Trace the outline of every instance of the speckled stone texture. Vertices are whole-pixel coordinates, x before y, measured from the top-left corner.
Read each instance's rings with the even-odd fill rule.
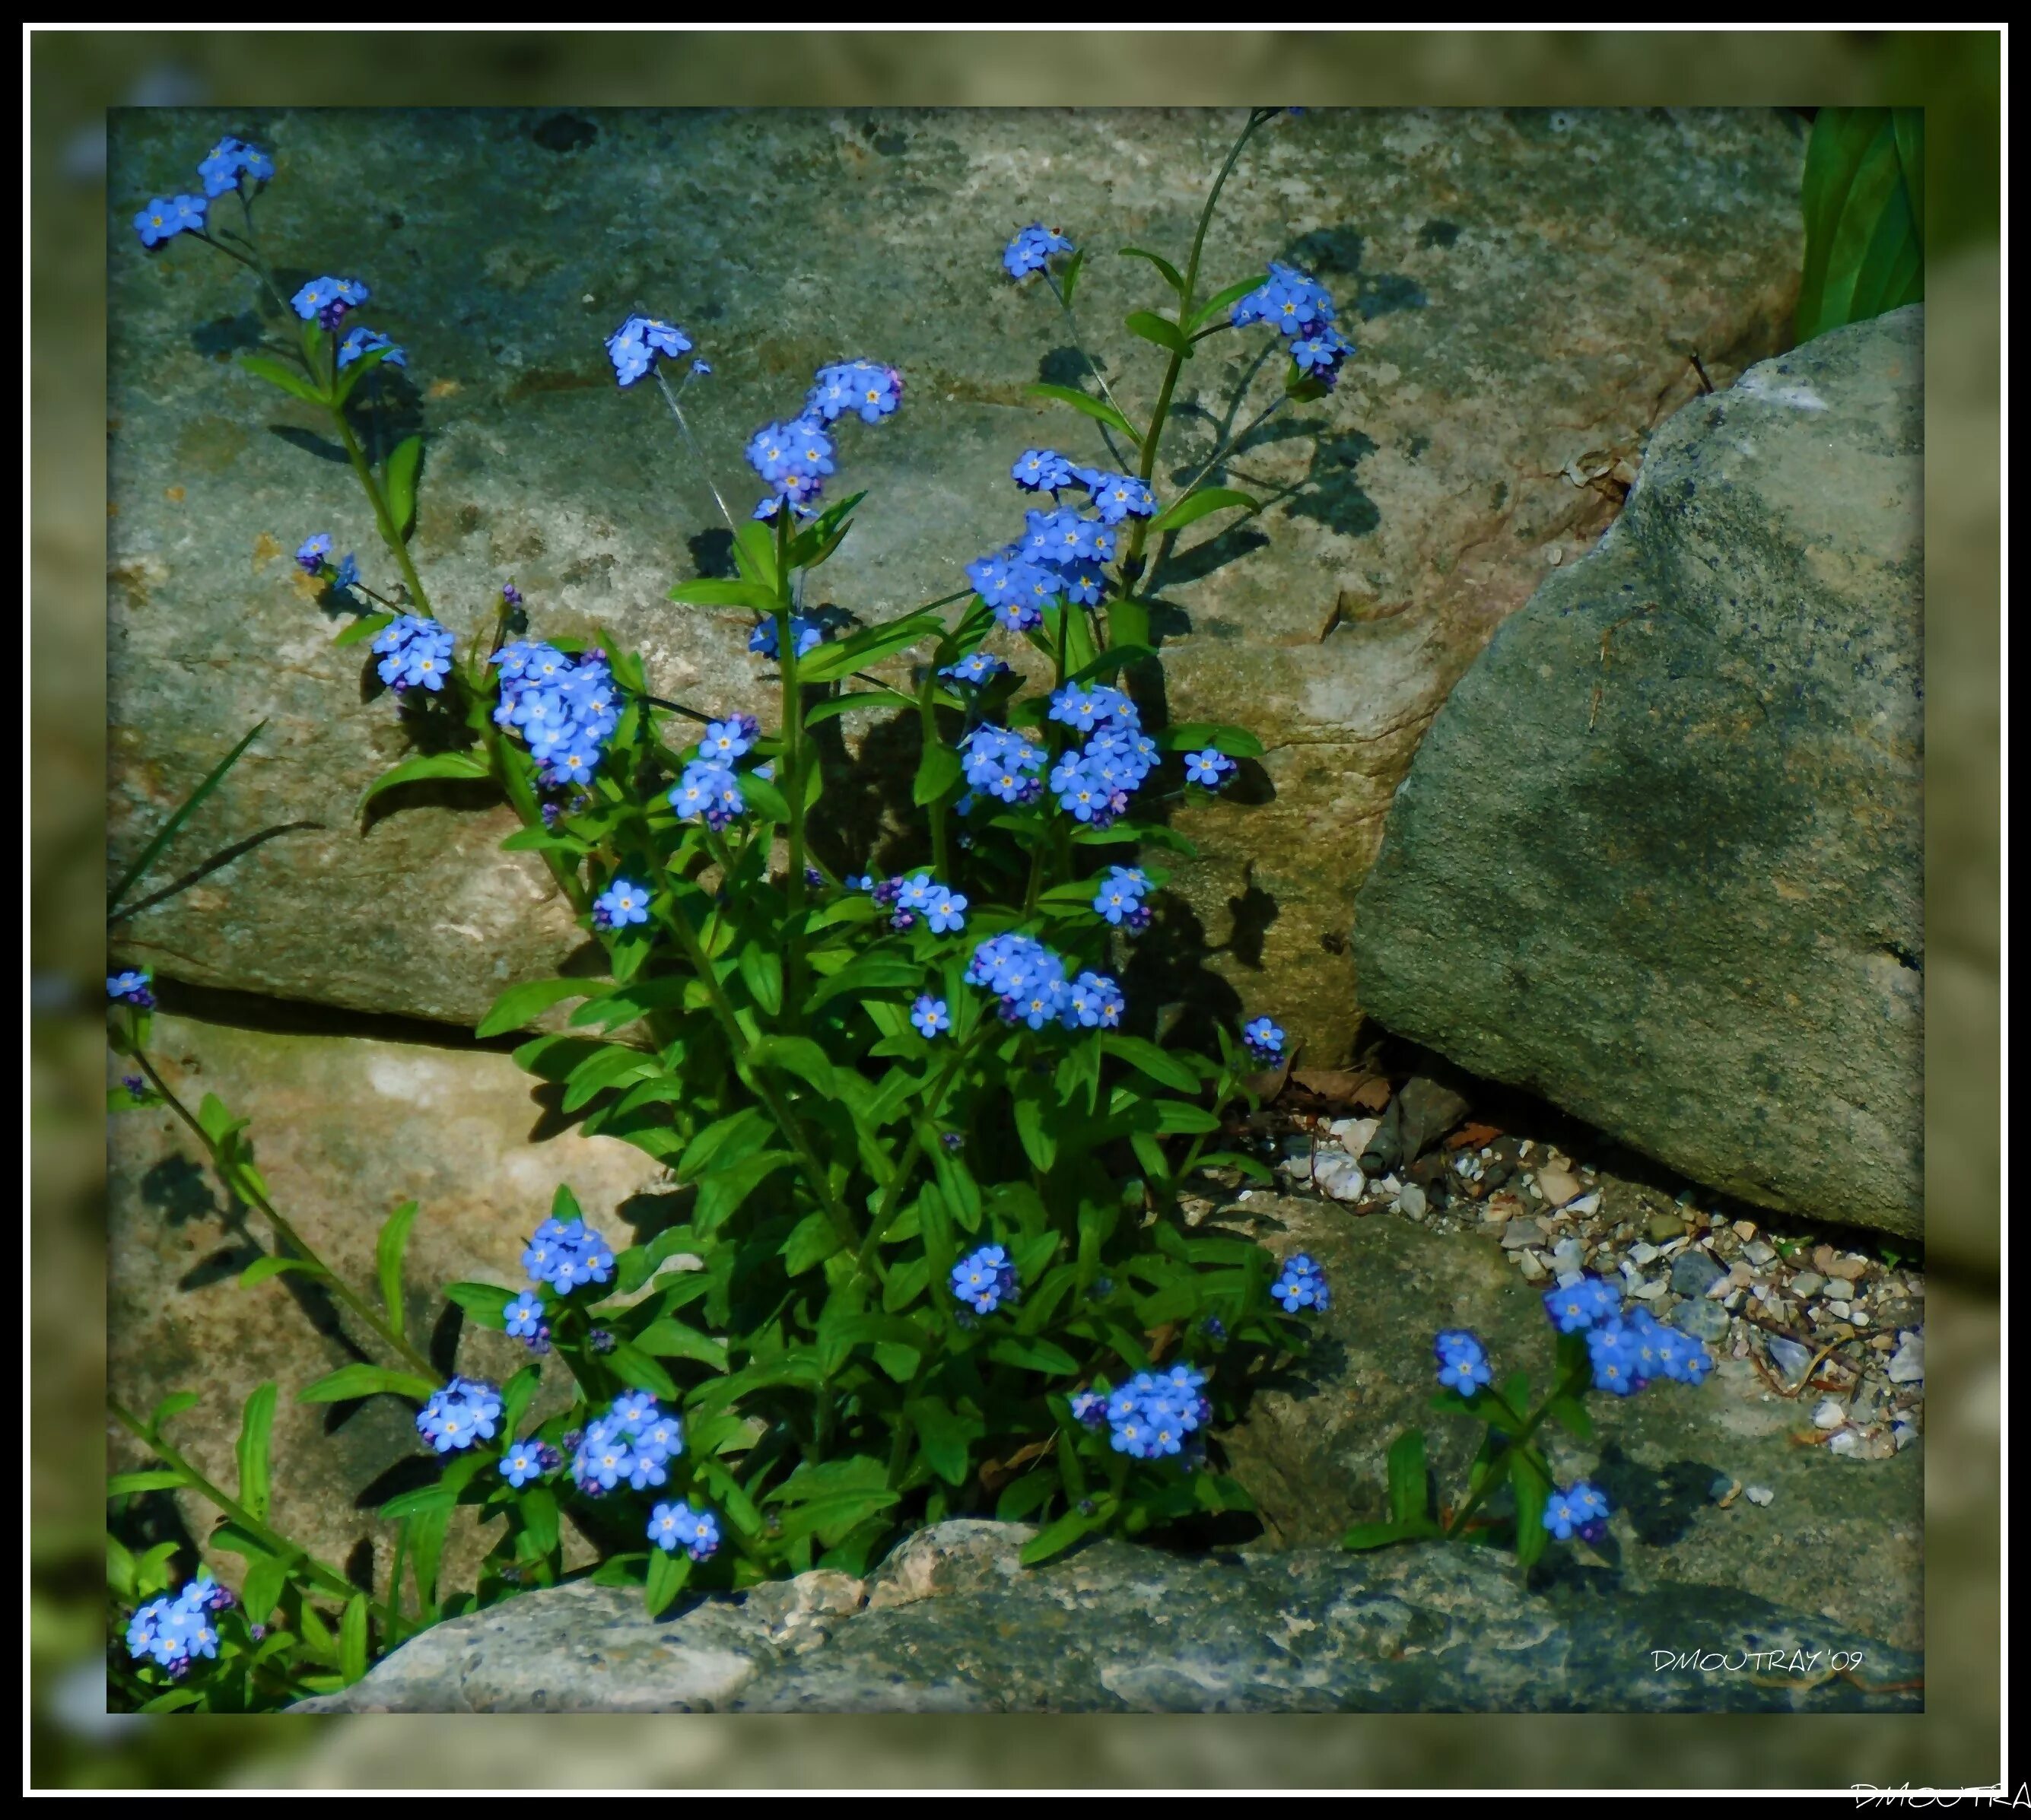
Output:
[[[1657,1383],[1631,1398],[1589,1398],[1595,1437],[1584,1444],[1550,1427],[1544,1441],[1561,1483],[1590,1477],[1607,1492],[1616,1511],[1598,1557],[1622,1587],[1639,1592],[1680,1582],[1742,1591],[1804,1610],[1915,1652],[1924,1641],[1925,1450],[1921,1443],[1883,1461],[1845,1461],[1820,1445],[1811,1419],[1817,1394],[1789,1399],[1771,1392],[1750,1360],[1724,1357],[1701,1387]],[[1258,1238],[1281,1256],[1302,1249],[1319,1262],[1336,1290],[1332,1307],[1314,1320],[1312,1349],[1255,1391],[1240,1424],[1219,1437],[1230,1469],[1255,1498],[1269,1548],[1314,1548],[1337,1540],[1353,1523],[1386,1520],[1386,1450],[1401,1430],[1422,1428],[1440,1497],[1455,1498],[1483,1430],[1474,1420],[1435,1413],[1431,1338],[1441,1327],[1468,1327],[1483,1338],[1499,1375],[1526,1370],[1540,1393],[1550,1379],[1553,1337],[1539,1293],[1522,1282],[1491,1240],[1473,1234],[1439,1234],[1387,1214],[1361,1219],[1317,1200],[1258,1193],[1217,1215],[1218,1223]],[[1724,1509],[1716,1499],[1716,1481],[1772,1490],[1768,1506],[1737,1496]]]
[[[520,1252],[560,1182],[570,1183],[591,1221],[618,1245],[670,1221],[657,1166],[621,1141],[554,1129],[546,1104],[508,1056],[351,1037],[286,1035],[158,1015],[152,1049],[166,1077],[193,1107],[208,1091],[252,1122],[248,1135],[275,1204],[345,1280],[371,1294],[380,1224],[404,1200],[420,1204],[407,1248],[407,1316],[412,1338],[449,1368],[453,1341],[459,1368],[499,1381],[527,1360],[521,1346],[500,1334],[443,1324],[442,1286],[465,1279],[520,1286]],[[243,1400],[263,1381],[280,1386],[273,1433],[274,1523],[328,1561],[373,1572],[385,1587],[395,1532],[374,1515],[381,1502],[431,1476],[408,1405],[386,1395],[337,1405],[297,1403],[297,1390],[356,1357],[331,1301],[287,1273],[242,1289],[238,1275],[276,1241],[258,1212],[228,1203],[196,1139],[170,1111],[122,1112],[109,1130],[108,1390],[143,1416],[171,1391],[197,1390],[203,1401],[169,1424],[169,1434],[203,1472],[229,1488]],[[446,1573],[468,1577],[483,1543],[470,1513],[460,1513],[446,1554]],[[110,1429],[112,1471],[147,1465],[147,1456],[122,1430]],[[218,1519],[211,1506],[192,1495],[183,1501],[183,1520],[200,1539]],[[240,1558],[213,1551],[207,1561],[222,1578],[233,1578]]]
[[[240,731],[265,715],[270,730],[180,843],[183,863],[251,844],[123,932],[123,954],[193,981],[469,1024],[506,983],[554,971],[580,938],[532,858],[498,853],[508,816],[455,790],[418,790],[362,829],[358,793],[402,748],[389,703],[362,700],[362,667],[289,558],[306,534],[329,528],[379,586],[389,575],[349,472],[304,408],[233,369],[270,328],[241,270],[188,240],[144,257],[125,222],[132,206],[180,184],[222,131],[273,147],[278,175],[258,215],[285,277],[356,273],[375,293],[364,318],[409,348],[407,381],[391,378],[391,422],[430,431],[415,553],[444,620],[468,634],[511,576],[546,631],[612,630],[644,651],[661,691],[717,709],[771,713],[737,615],[671,607],[666,589],[723,558],[714,508],[651,389],[616,395],[600,340],[638,306],[681,321],[718,370],[692,396],[720,483],[744,500],[738,450],[755,425],[794,408],[819,362],[866,353],[900,366],[910,391],[891,423],[847,429],[840,484],[871,492],[822,593],[868,620],[949,592],[963,563],[1021,526],[1008,464],[1040,442],[1099,458],[1086,420],[1024,397],[1029,381],[1077,380],[1082,366],[1048,296],[1005,281],[997,254],[1013,228],[1049,216],[1089,247],[1080,326],[1126,404],[1148,409],[1161,357],[1117,326],[1124,311],[1161,300],[1127,244],[1179,253],[1239,117],[1224,112],[226,112],[158,110],[116,116],[111,136],[109,601],[112,848],[124,860]],[[1209,285],[1284,256],[1312,267],[1334,290],[1360,352],[1332,398],[1272,417],[1224,476],[1270,502],[1259,519],[1202,521],[1164,556],[1155,585],[1170,716],[1252,724],[1270,749],[1227,800],[1179,815],[1202,855],[1178,873],[1183,901],[1144,993],[1272,1009],[1320,1063],[1347,1044],[1357,1021],[1346,929],[1391,795],[1445,693],[1556,557],[1577,556],[1611,519],[1652,428],[1695,390],[1692,353],[1721,384],[1783,344],[1800,258],[1798,130],[1776,111],[1313,112],[1269,128],[1236,169],[1206,252]],[[1243,381],[1251,414],[1276,383],[1259,330],[1215,338],[1188,371],[1159,493],[1189,479]],[[892,821],[916,735],[903,725],[866,735],[884,783],[829,794],[825,832],[858,859]]]
[[[1597,552],[1547,580],[1451,694],[1397,798],[1356,910],[1354,945],[1362,1002],[1377,1018],[1481,1074],[1528,1087],[1697,1181],[1763,1207],[1922,1236],[1922,305],[1821,337],[1683,410],[1653,438],[1638,486]]]
[[[919,1532],[865,1584],[826,1572],[691,1602],[665,1622],[647,1620],[637,1594],[580,1584],[525,1596],[423,1632],[344,1692],[300,1703],[296,1712],[1130,1712],[1914,1710],[1916,1660],[1851,1632],[1738,1593],[1672,1586],[1633,1595],[1578,1576],[1537,1592],[1487,1550],[1424,1546],[1358,1557],[1319,1550],[1269,1558],[1188,1558],[1121,1543],[1100,1543],[1034,1571],[1016,1563],[1025,1528],[962,1521]],[[1832,1673],[1835,1651],[1861,1653],[1855,1680]],[[1658,1651],[1721,1658],[1701,1666],[1658,1663]]]

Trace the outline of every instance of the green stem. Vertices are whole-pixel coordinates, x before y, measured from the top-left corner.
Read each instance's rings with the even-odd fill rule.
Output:
[[[220,1177],[232,1192],[256,1208],[270,1223],[278,1238],[298,1256],[318,1267],[320,1282],[385,1345],[433,1384],[444,1381],[429,1360],[401,1338],[318,1256],[292,1224],[243,1173],[229,1167],[211,1136],[165,1081],[145,1053],[136,1045],[130,1053],[157,1092],[201,1141]]]
[[[948,814],[951,792],[947,789],[927,806],[935,876],[941,881],[956,886],[957,882],[951,871]],[[922,746],[926,754],[941,740],[934,702],[936,672],[928,664],[917,691]]]
[[[341,406],[332,404],[326,408],[351,463],[372,508],[379,534],[395,560],[419,616],[432,617],[429,602],[400,527],[395,525],[385,497]]]
[[[106,1405],[116,1420],[166,1465],[185,1476],[190,1488],[198,1492],[255,1539],[266,1544],[277,1558],[297,1566],[330,1595],[348,1601],[362,1590],[338,1570],[277,1532],[240,1502],[201,1473],[183,1453],[110,1396]]]
[[[964,1044],[956,1045],[926,1101],[924,1110],[913,1126],[912,1133],[895,1175],[884,1196],[857,1259],[857,1267],[864,1275],[896,1214],[919,1157],[924,1153],[926,1134],[930,1122],[937,1118],[952,1081],[993,1029],[985,1018]]]
[[[785,499],[777,514],[775,542],[778,605],[776,611],[781,684],[781,738],[784,744],[785,798],[790,811],[786,831],[788,908],[788,942],[784,1010],[793,1019],[803,1002],[806,932],[803,925],[807,888],[804,877],[805,818],[801,702],[788,552],[791,507]]]
[[[1546,1419],[1552,1403],[1561,1396],[1571,1395],[1583,1387],[1590,1373],[1586,1368],[1568,1375],[1549,1394],[1515,1435],[1504,1438],[1511,1450],[1522,1449]],[[1450,1539],[1461,1533],[1466,1522],[1498,1484],[1500,1475],[1490,1473],[1455,1515],[1444,1532]],[[1515,1420],[1524,1420],[1492,1386],[1486,1394]]]

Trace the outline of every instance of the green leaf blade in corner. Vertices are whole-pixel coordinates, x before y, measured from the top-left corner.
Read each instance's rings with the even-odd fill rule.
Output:
[[[1802,188],[1806,247],[1794,332],[1802,342],[1840,326],[1883,314],[1923,299],[1923,121],[1919,109],[1820,108],[1813,124]]]
[[[389,515],[397,534],[406,541],[412,528],[416,508],[416,487],[424,441],[420,435],[412,435],[397,445],[388,456],[384,469],[383,484]]]

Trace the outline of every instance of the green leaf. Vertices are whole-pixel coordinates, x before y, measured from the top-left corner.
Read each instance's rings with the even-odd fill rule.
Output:
[[[877,708],[912,711],[918,706],[914,699],[893,690],[867,688],[841,695],[814,705],[805,714],[804,723],[807,728],[849,713]]]
[[[790,1152],[765,1150],[725,1167],[715,1168],[700,1182],[693,1222],[702,1233],[712,1233],[744,1203],[749,1195],[773,1174],[796,1160]]]
[[[1253,513],[1261,510],[1260,501],[1244,491],[1222,487],[1207,487],[1178,499],[1150,522],[1150,534],[1159,535],[1181,529],[1215,511],[1236,507]]]
[[[1182,299],[1186,291],[1185,280],[1175,266],[1160,255],[1138,247],[1125,247],[1119,250],[1120,256],[1139,258],[1150,262],[1159,271],[1174,292]]]
[[[1013,1103],[1014,1122],[1026,1153],[1038,1171],[1047,1174],[1055,1164],[1057,1151],[1057,1137],[1054,1124],[1041,1101],[1032,1096],[1017,1097]]]
[[[365,1675],[368,1664],[367,1595],[362,1592],[355,1594],[344,1609],[339,1631],[339,1672],[347,1684],[356,1682]]]
[[[1190,353],[1190,341],[1177,323],[1153,312],[1138,310],[1124,318],[1124,326],[1135,334],[1172,353],[1183,355]]]
[[[913,783],[912,801],[919,807],[937,802],[950,792],[960,781],[964,768],[958,751],[940,743],[924,746]]]
[[[412,435],[397,444],[388,456],[384,467],[383,489],[389,514],[398,535],[406,542],[412,529],[416,512],[416,486],[424,441],[421,435]]]
[[[329,1276],[329,1271],[318,1260],[269,1254],[259,1258],[239,1275],[238,1287],[248,1288],[285,1272],[297,1271],[315,1278]]]
[[[505,1330],[506,1305],[514,1298],[515,1292],[494,1285],[463,1282],[448,1286],[444,1293],[447,1299],[460,1308],[480,1324],[498,1331]]]
[[[360,615],[339,631],[332,642],[334,647],[343,648],[370,639],[393,622],[396,616],[387,612],[374,612]]]
[[[825,1212],[814,1211],[799,1223],[781,1248],[786,1273],[794,1277],[811,1269],[843,1249],[840,1238]]]
[[[1427,1514],[1428,1498],[1426,1447],[1422,1431],[1412,1430],[1400,1434],[1390,1447],[1386,1461],[1389,1503],[1394,1519],[1399,1523],[1411,1523]]]
[[[386,1393],[423,1402],[439,1386],[424,1378],[360,1361],[344,1366],[319,1379],[297,1393],[296,1401],[304,1403],[332,1403]]]
[[[785,1512],[780,1535],[785,1543],[812,1534],[829,1546],[840,1540],[866,1519],[900,1502],[900,1494],[881,1487],[848,1487],[813,1498]]]
[[[558,1546],[561,1536],[561,1516],[556,1498],[548,1487],[539,1484],[525,1488],[517,1502],[522,1521],[531,1541],[540,1554],[549,1554]]]
[[[1242,279],[1223,288],[1195,308],[1184,326],[1187,333],[1195,334],[1216,316],[1230,310],[1232,305],[1267,282],[1266,273]]]
[[[839,1092],[836,1071],[829,1057],[818,1043],[805,1037],[766,1037],[749,1046],[749,1059],[774,1070],[791,1074],[827,1098],[836,1098]]]
[[[1509,1457],[1509,1476],[1516,1509],[1516,1548],[1519,1564],[1526,1569],[1544,1554],[1550,1537],[1542,1521],[1550,1490],[1548,1476],[1537,1461],[1533,1448],[1514,1451]]]
[[[561,1108],[566,1114],[576,1111],[602,1093],[660,1073],[661,1065],[654,1056],[622,1044],[601,1044],[576,1064],[568,1072]]]
[[[525,1028],[542,1012],[568,998],[602,996],[608,988],[601,981],[550,978],[524,982],[502,992],[474,1031],[476,1037],[483,1038]]]
[[[1582,1404],[1573,1397],[1560,1392],[1547,1400],[1547,1412],[1551,1418],[1576,1439],[1584,1442],[1592,1439],[1593,1427],[1590,1416]]]
[[[1117,1057],[1151,1079],[1181,1092],[1198,1093],[1202,1084],[1198,1072],[1182,1058],[1165,1051],[1146,1039],[1109,1033],[1101,1039],[1105,1052]]]
[[[271,1433],[277,1398],[277,1386],[272,1382],[262,1384],[247,1398],[243,1409],[243,1419],[236,1450],[239,1473],[239,1500],[257,1518],[266,1518],[270,1502],[270,1453]]]
[[[1442,1533],[1439,1524],[1428,1518],[1412,1520],[1358,1524],[1349,1529],[1343,1539],[1342,1547],[1350,1550],[1366,1550],[1409,1540],[1433,1538]]]
[[[240,356],[238,363],[248,372],[304,402],[322,407],[328,404],[325,393],[304,376],[271,356],[255,354]]]
[[[605,1361],[614,1375],[632,1387],[647,1391],[658,1397],[673,1401],[680,1395],[676,1384],[659,1364],[628,1341],[617,1341]]]
[[[255,724],[236,744],[174,810],[107,895],[108,920],[114,918],[121,900],[165,850],[193,813],[212,793],[267,724],[265,718]]]
[[[384,1223],[377,1241],[376,1256],[378,1280],[389,1327],[397,1339],[404,1338],[403,1266],[407,1240],[418,1211],[418,1204],[412,1200],[396,1208]]]
[[[1047,1340],[1004,1336],[993,1342],[987,1349],[989,1357],[998,1362],[1053,1375],[1070,1375],[1079,1372],[1079,1362],[1061,1347]]]
[[[768,616],[777,610],[779,603],[774,590],[749,581],[708,579],[680,584],[669,590],[669,598],[679,604],[708,607],[742,607]]]
[[[1053,1522],[1023,1546],[1019,1559],[1025,1567],[1038,1565],[1066,1551],[1083,1538],[1105,1526],[1112,1515],[1115,1502],[1111,1498],[1101,1501],[1090,1513],[1075,1506]]]
[[[183,1472],[171,1468],[148,1468],[110,1476],[106,1482],[106,1495],[112,1497],[162,1490],[181,1488],[190,1482]]]
[[[963,1484],[969,1472],[971,1428],[942,1400],[934,1398],[917,1398],[907,1401],[904,1408],[919,1437],[924,1457],[937,1476],[955,1487]]]
[[[455,752],[419,755],[397,765],[385,772],[363,792],[360,800],[361,807],[383,791],[412,782],[443,779],[471,780],[487,779],[492,775],[486,761],[465,754]]]
[[[650,1617],[660,1617],[681,1592],[688,1580],[692,1564],[691,1556],[682,1550],[667,1551],[659,1546],[650,1550],[647,1567],[644,1590],[645,1606]]]
[[[682,1323],[665,1316],[653,1321],[633,1338],[633,1345],[643,1353],[657,1357],[681,1357],[704,1364],[715,1372],[724,1372],[728,1363],[725,1346]]]
[[[148,1432],[152,1435],[158,1434],[163,1423],[198,1405],[202,1400],[199,1394],[188,1391],[176,1391],[164,1398],[152,1411],[147,1425]]]
[[[855,632],[848,637],[820,646],[799,662],[799,678],[810,683],[833,680],[887,660],[927,638],[944,635],[944,622],[937,614],[919,609]]]
[[[1030,395],[1049,399],[1067,405],[1115,428],[1139,447],[1141,440],[1126,417],[1114,406],[1071,387],[1045,384],[1031,384],[1025,389]]]
[[[772,1018],[780,1014],[782,1007],[783,973],[781,958],[773,951],[754,943],[743,943],[738,954],[737,970],[759,1009]]]
[[[1794,330],[1798,341],[1922,299],[1924,294],[1922,114],[1917,110],[1824,107],[1817,114],[1807,149],[1802,194],[1806,227],[1806,254]]]
[[[1068,313],[1071,307],[1079,279],[1083,268],[1085,255],[1083,249],[1075,251],[1058,277],[1063,307]]]

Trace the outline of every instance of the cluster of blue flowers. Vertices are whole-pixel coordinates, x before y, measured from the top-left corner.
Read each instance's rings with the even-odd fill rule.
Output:
[[[824,627],[816,617],[794,613],[790,617],[796,657],[800,658],[823,642],[826,636]],[[747,646],[751,653],[773,660],[779,656],[780,640],[777,620],[773,616],[762,620],[751,631]]]
[[[1062,493],[1075,487],[1086,492],[1102,524],[1116,527],[1131,517],[1147,518],[1154,515],[1157,503],[1146,482],[1138,476],[1078,465],[1054,449],[1026,450],[1012,467],[1012,478],[1026,491],[1051,493],[1055,502]],[[1060,527],[1060,539],[1075,534]]]
[[[1139,712],[1126,693],[1106,684],[1068,683],[1052,694],[1049,718],[1086,737],[1084,746],[1067,750],[1052,769],[1047,782],[1060,810],[1097,828],[1105,828],[1127,810],[1129,798],[1154,769],[1159,756],[1154,741],[1141,731]]]
[[[203,232],[208,206],[205,198],[181,193],[172,198],[155,197],[134,217],[133,224],[145,248],[152,249],[184,231]]]
[[[1075,251],[1073,243],[1062,233],[1038,221],[1019,230],[1005,248],[1002,262],[1011,277],[1019,281],[1045,267],[1053,255]]]
[[[1546,1314],[1561,1333],[1585,1332],[1595,1388],[1622,1398],[1631,1395],[1658,1377],[1697,1386],[1713,1368],[1712,1356],[1701,1342],[1656,1320],[1646,1308],[1637,1307],[1625,1312],[1620,1293],[1610,1283],[1589,1274],[1581,1274],[1544,1293]]]
[[[496,724],[520,732],[548,783],[557,787],[584,783],[594,773],[620,720],[620,694],[603,652],[595,649],[575,660],[548,644],[518,640],[502,646],[490,660],[500,672],[500,698],[492,716]]]
[[[1284,1263],[1280,1274],[1271,1286],[1270,1293],[1290,1313],[1306,1307],[1323,1312],[1330,1308],[1330,1291],[1322,1269],[1307,1253],[1294,1254]]]
[[[208,1572],[202,1571],[174,1595],[162,1595],[137,1609],[126,1628],[125,1642],[132,1658],[151,1660],[177,1679],[188,1673],[193,1657],[216,1658],[219,1638],[213,1615],[232,1609],[237,1602],[231,1591],[215,1581]]]
[[[1273,1065],[1282,1059],[1287,1033],[1265,1015],[1254,1018],[1244,1025],[1242,1033],[1243,1042],[1251,1055],[1265,1066]]]
[[[552,1218],[546,1219],[536,1230],[522,1256],[523,1267],[533,1283],[546,1284],[561,1295],[585,1284],[607,1282],[614,1266],[613,1255],[606,1239],[581,1218],[567,1223]]]
[[[937,673],[958,684],[972,687],[982,687],[1008,672],[1010,667],[1004,660],[983,650],[977,649],[953,664],[942,667]]]
[[[1044,748],[1013,729],[984,723],[963,736],[959,745],[965,779],[971,791],[982,791],[1004,803],[1024,804],[1035,800],[1043,794],[1042,772],[1048,755]]]
[[[891,926],[898,932],[912,928],[921,917],[932,932],[941,934],[963,930],[969,899],[923,870],[899,878],[884,880],[869,887],[875,903],[890,913]]]
[[[1112,1448],[1136,1459],[1152,1460],[1191,1451],[1195,1458],[1204,1443],[1200,1432],[1212,1419],[1212,1406],[1203,1394],[1206,1375],[1182,1362],[1163,1372],[1138,1372],[1126,1383],[1105,1394],[1086,1392],[1071,1400],[1074,1416],[1090,1427],[1108,1426]]]
[[[572,1479],[580,1490],[596,1497],[624,1482],[637,1491],[665,1483],[668,1476],[668,1464],[685,1451],[681,1419],[663,1411],[653,1397],[645,1391],[629,1390],[615,1398],[606,1414],[591,1421],[578,1438],[569,1465]]]
[[[716,1518],[707,1511],[693,1507],[688,1501],[658,1504],[652,1513],[647,1530],[649,1539],[669,1554],[683,1547],[695,1561],[702,1561],[716,1551],[720,1544],[720,1533]]]
[[[440,1453],[460,1450],[494,1436],[502,1409],[500,1390],[490,1383],[454,1375],[445,1386],[432,1393],[415,1420],[418,1431]]]
[[[370,298],[369,288],[360,280],[326,275],[306,282],[290,299],[292,306],[302,320],[318,322],[326,330],[336,332],[347,313],[363,305]]]
[[[682,821],[701,821],[717,832],[746,812],[746,801],[734,764],[753,749],[761,731],[758,722],[751,715],[738,713],[708,724],[678,783],[669,791],[667,798]]]
[[[862,359],[819,368],[806,402],[806,414],[828,424],[848,411],[856,412],[863,422],[872,424],[896,411],[905,390],[903,376],[896,368]]]
[[[1604,1533],[1611,1506],[1606,1495],[1590,1481],[1581,1480],[1566,1488],[1552,1492],[1541,1517],[1544,1528],[1558,1539],[1568,1539],[1576,1532],[1589,1543],[1597,1542]]]
[[[156,196],[132,218],[134,226],[144,247],[152,249],[184,232],[204,233],[210,201],[246,184],[256,190],[274,176],[274,165],[270,154],[245,142],[227,136],[214,147],[197,166],[203,195],[181,194],[168,198]]]
[[[1272,261],[1265,284],[1237,301],[1230,318],[1236,327],[1263,321],[1273,324],[1286,338],[1288,351],[1299,373],[1330,385],[1335,383],[1341,365],[1357,349],[1334,328],[1336,310],[1327,288],[1295,267]]]
[[[336,359],[338,369],[342,371],[367,355],[386,350],[382,364],[406,367],[406,352],[383,333],[363,325],[357,325],[348,330],[339,346]]]
[[[1109,524],[1063,506],[1050,512],[1036,508],[1027,512],[1024,536],[967,564],[965,572],[976,594],[990,608],[998,624],[1012,632],[1027,632],[1042,625],[1045,609],[1063,598],[1087,607],[1097,607],[1105,596],[1104,564],[1114,560],[1116,534]]]
[[[1492,1370],[1483,1345],[1477,1335],[1467,1330],[1445,1330],[1437,1334],[1434,1345],[1440,1384],[1471,1399],[1480,1388],[1491,1381]]]
[[[675,358],[691,351],[694,344],[680,329],[656,319],[638,314],[630,316],[604,344],[620,387],[632,385],[653,370],[658,355]]]
[[[375,636],[370,648],[382,658],[376,673],[398,696],[419,687],[431,694],[441,692],[453,669],[453,634],[435,620],[407,613],[397,617]]]
[[[999,1245],[983,1245],[953,1266],[949,1282],[952,1294],[976,1314],[987,1315],[1017,1296],[1019,1287],[1018,1275],[1004,1247]]]
[[[106,990],[110,1002],[125,1003],[140,1010],[153,1010],[156,1002],[151,987],[151,975],[145,970],[126,970],[106,977]]]
[[[1153,917],[1144,900],[1151,886],[1149,878],[1141,868],[1113,867],[1105,875],[1092,901],[1091,908],[1109,923],[1139,934],[1149,927]]]
[[[745,452],[748,463],[771,489],[755,507],[752,517],[771,521],[786,505],[801,517],[812,514],[827,477],[836,472],[837,445],[828,428],[849,411],[874,424],[896,411],[904,392],[904,376],[894,367],[859,358],[818,368],[801,412],[792,419],[766,425],[752,437]],[[799,624],[799,655],[804,649]]]
[[[1033,938],[1012,932],[983,940],[975,949],[964,976],[969,983],[989,988],[997,997],[999,1014],[1006,1023],[1025,1023],[1034,1030],[1055,1022],[1068,1029],[1118,1027],[1126,1007],[1119,985],[1110,977],[1086,970],[1070,979],[1064,959]]]

